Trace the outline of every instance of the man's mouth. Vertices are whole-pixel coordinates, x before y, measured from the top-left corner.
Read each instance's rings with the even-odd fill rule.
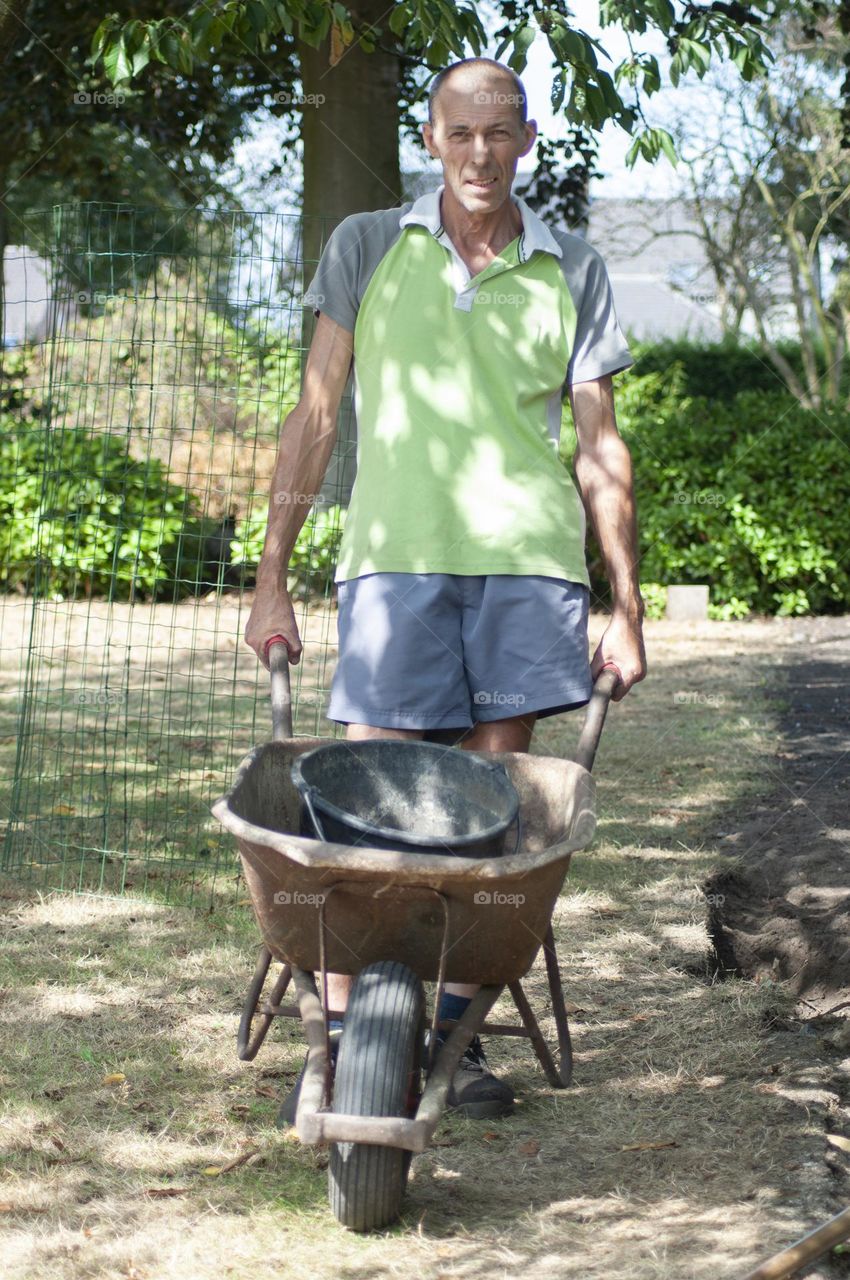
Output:
[[[497,180],[494,176],[493,178],[478,180],[475,179],[467,180],[467,184],[475,187],[478,189],[486,189],[494,184]]]

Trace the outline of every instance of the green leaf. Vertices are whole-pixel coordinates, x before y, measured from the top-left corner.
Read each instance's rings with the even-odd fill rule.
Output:
[[[101,22],[96,29],[92,38],[89,62],[95,61],[102,51],[108,37],[111,33],[115,25],[115,20],[114,15],[108,15]]]
[[[514,37],[514,50],[508,61],[508,65],[519,74],[525,69],[528,51],[534,41],[536,33],[531,26],[526,25],[519,28]]]
[[[104,53],[104,66],[110,80],[113,85],[120,83],[130,78],[132,74],[132,65],[123,42],[123,33],[112,44],[108,45]]]
[[[646,93],[650,95],[656,92],[660,89],[661,80],[659,67],[657,59],[651,55],[647,55],[643,63],[643,87]]]
[[[658,137],[661,150],[668,158],[674,167],[678,165],[678,160],[673,139],[669,132],[661,128],[654,131]]]
[[[671,84],[676,88],[679,84],[681,72],[683,68],[683,60],[678,50],[671,60],[668,72]]]
[[[391,30],[396,36],[400,36],[404,33],[409,21],[409,17],[405,6],[399,5],[395,5],[390,15],[388,24]]]
[[[145,33],[144,43],[133,53],[132,70],[132,76],[134,77],[138,75],[150,61],[151,53],[149,38]]]

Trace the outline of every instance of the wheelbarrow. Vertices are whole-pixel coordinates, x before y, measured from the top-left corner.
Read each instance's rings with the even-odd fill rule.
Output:
[[[302,835],[302,799],[289,774],[294,758],[334,739],[293,737],[288,655],[282,637],[269,642],[273,740],[256,747],[242,760],[231,790],[212,805],[212,814],[235,836],[263,946],[242,1010],[237,1046],[240,1060],[254,1059],[275,1017],[301,1018],[309,1050],[294,1125],[302,1144],[329,1146],[329,1200],[336,1218],[357,1232],[385,1227],[399,1216],[412,1155],[427,1149],[441,1116],[456,1065],[476,1034],[528,1037],[549,1085],[568,1087],[573,1072],[570,1033],[551,919],[573,852],[587,847],[595,832],[595,784],[591,771],[617,672],[604,668],[595,681],[574,761],[519,753],[487,753],[487,760],[502,761],[520,800],[521,840],[514,854],[495,857],[462,857],[338,844]],[[522,982],[542,948],[558,1042],[555,1054],[544,1037]],[[437,1020],[445,982],[482,984],[458,1021]],[[345,1014],[328,1009],[327,973],[354,977]],[[519,1016],[519,1022],[489,1022],[488,1014],[507,986]],[[330,1050],[329,1019],[345,1020],[335,1070]],[[267,995],[263,995],[273,958],[283,966]],[[426,1013],[424,982],[436,983],[431,1016]],[[291,982],[297,1002],[283,1003]]]

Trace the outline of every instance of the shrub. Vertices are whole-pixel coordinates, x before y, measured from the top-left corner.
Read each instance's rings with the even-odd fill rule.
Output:
[[[632,341],[629,346],[636,361],[635,369],[641,376],[657,373],[665,374],[677,368],[680,372],[682,390],[685,395],[732,401],[742,390],[781,393],[786,390],[782,377],[765,354],[757,347],[748,347],[731,338],[712,344],[694,342],[683,338],[650,343]],[[805,381],[801,349],[798,343],[786,340],[777,344],[778,349],[801,380]],[[850,380],[850,365],[843,379],[846,393]],[[826,365],[821,354],[818,364],[821,369]]]
[[[679,365],[670,370],[626,379],[617,390],[617,421],[632,450],[640,530],[641,577],[654,585],[709,583],[713,617],[740,617],[751,611],[782,615],[841,612],[850,607],[850,566],[845,559],[850,415],[836,409],[807,412],[787,393],[742,392],[727,401],[685,395],[686,374]],[[595,590],[605,592],[598,552],[590,558]]]
[[[51,596],[106,595],[115,598],[173,598],[197,589],[202,577],[207,523],[198,517],[189,495],[167,479],[158,460],[137,461],[127,456],[126,442],[115,436],[98,436],[80,429],[56,431],[32,422],[19,423],[7,417],[0,419],[0,588]]]

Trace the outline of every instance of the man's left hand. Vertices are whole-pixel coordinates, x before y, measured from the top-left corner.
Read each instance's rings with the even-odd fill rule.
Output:
[[[619,670],[620,678],[612,695],[612,701],[619,701],[623,699],[631,687],[645,678],[647,668],[642,629],[642,616],[619,614],[615,612],[598,645],[591,663],[591,673],[594,681],[605,664],[611,664]]]

